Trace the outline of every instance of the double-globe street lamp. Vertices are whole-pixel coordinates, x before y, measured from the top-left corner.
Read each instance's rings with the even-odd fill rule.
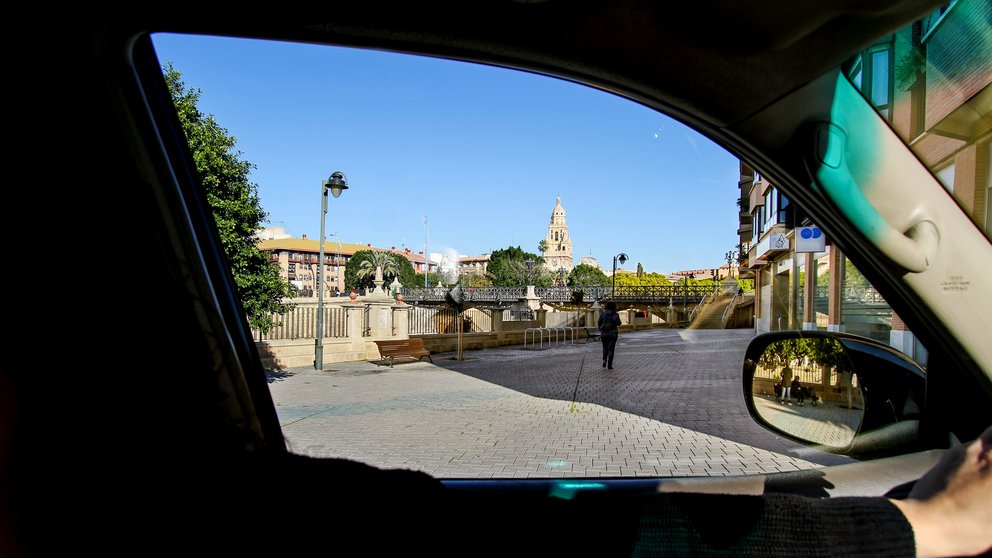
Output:
[[[327,180],[322,181],[321,194],[321,215],[319,253],[317,283],[318,296],[315,341],[315,351],[314,368],[321,371],[323,367],[323,349],[324,319],[323,294],[325,246],[325,225],[327,209],[327,199],[328,189],[334,198],[338,198],[344,190],[348,189],[347,180],[344,174],[339,171],[334,171]]]
[[[615,299],[616,273],[617,266],[618,260],[621,266],[629,259],[625,253],[621,253],[613,257],[612,287],[611,292],[611,298]]]

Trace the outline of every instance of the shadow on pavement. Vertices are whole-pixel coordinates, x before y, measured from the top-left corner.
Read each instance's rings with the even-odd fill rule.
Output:
[[[794,455],[801,446],[765,430],[751,419],[744,402],[741,369],[745,350],[754,334],[749,330],[656,330],[621,334],[613,370],[602,368],[600,343],[570,344],[543,350],[535,350],[514,346],[470,352],[473,360],[451,361],[446,352],[434,358],[437,366],[535,397],[598,405],[762,449]],[[801,458],[824,465],[851,463],[851,458],[825,453],[812,457],[806,450]]]

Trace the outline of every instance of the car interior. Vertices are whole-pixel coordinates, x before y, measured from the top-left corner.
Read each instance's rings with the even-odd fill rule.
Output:
[[[334,45],[416,54],[518,69],[587,85],[632,100],[691,126],[766,175],[808,213],[868,278],[930,351],[926,370],[878,344],[834,335],[865,373],[858,381],[887,404],[868,408],[863,421],[864,436],[843,443],[860,462],[755,478],[597,479],[598,492],[702,491],[748,494],[777,492],[821,497],[903,495],[953,442],[971,440],[992,423],[992,243],[843,74],[852,55],[943,4],[933,0],[795,3],[719,1],[670,5],[638,1],[491,0],[468,3],[431,2],[334,4],[296,13],[283,10],[222,14],[149,9],[133,14],[85,11],[32,27],[34,36],[16,70],[27,109],[15,109],[25,137],[43,139],[55,149],[24,154],[37,170],[54,168],[62,196],[28,195],[29,202],[9,202],[9,207],[53,208],[50,241],[60,243],[58,293],[42,312],[18,295],[14,302],[20,354],[0,378],[0,447],[1,507],[0,554],[50,554],[56,546],[142,540],[145,553],[204,539],[202,550],[251,552],[268,529],[287,529],[273,537],[337,551],[335,535],[358,524],[381,537],[402,536],[418,542],[449,535],[443,525],[423,534],[393,528],[418,509],[409,486],[342,464],[337,476],[315,482],[306,469],[282,470],[266,457],[288,451],[269,387],[161,71],[151,33],[188,33]],[[548,536],[522,508],[552,491],[552,481],[445,480],[447,490],[492,493],[501,513],[520,513],[527,524],[498,537]],[[340,492],[362,495],[353,510],[332,512],[327,536],[293,530],[294,524],[312,530]],[[771,342],[792,338],[780,332],[754,340],[746,358],[757,362]],[[742,390],[750,394],[754,370],[742,362]],[[966,277],[965,291],[945,288],[952,277]],[[25,211],[17,228],[38,227]],[[28,330],[44,334],[47,342],[30,341]],[[774,430],[752,403],[754,419]],[[279,495],[263,485],[279,481]],[[596,528],[576,519],[575,529]]]

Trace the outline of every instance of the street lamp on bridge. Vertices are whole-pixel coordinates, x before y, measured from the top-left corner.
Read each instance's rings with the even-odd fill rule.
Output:
[[[323,346],[322,342],[324,330],[323,323],[324,314],[323,301],[323,295],[324,289],[323,284],[325,251],[325,225],[327,209],[327,199],[328,189],[334,198],[338,198],[344,190],[348,188],[346,177],[341,171],[334,171],[327,180],[322,181],[321,223],[320,231],[319,255],[317,281],[318,299],[315,339],[315,353],[314,366],[316,370],[322,370],[323,364]]]
[[[732,268],[732,262],[737,259],[737,250],[730,250],[725,255],[726,260],[728,263],[728,277],[733,277]]]
[[[616,271],[618,260],[621,266],[629,259],[625,253],[621,253],[613,257],[613,266],[612,283],[611,298],[615,298]]]
[[[695,279],[694,274],[690,273],[689,276],[683,276],[683,316],[686,311],[687,298],[688,284],[689,279]]]

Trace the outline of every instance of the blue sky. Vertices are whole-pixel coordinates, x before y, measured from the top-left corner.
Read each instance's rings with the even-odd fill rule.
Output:
[[[424,249],[426,214],[429,252],[448,250],[474,255],[513,245],[534,252],[546,233],[556,196],[562,196],[576,259],[591,254],[608,270],[616,253],[627,253],[631,270],[640,261],[648,272],[717,267],[736,244],[738,159],[696,132],[661,114],[611,94],[569,82],[506,69],[391,53],[321,46],[160,34],[153,39],[161,61],[172,63],[188,85],[202,90],[200,106],[236,137],[242,156],[257,166],[252,176],[272,225],[285,227],[293,236],[319,237],[321,181],[336,169],[345,173],[351,189],[329,202],[327,231],[338,232],[343,242]]]

